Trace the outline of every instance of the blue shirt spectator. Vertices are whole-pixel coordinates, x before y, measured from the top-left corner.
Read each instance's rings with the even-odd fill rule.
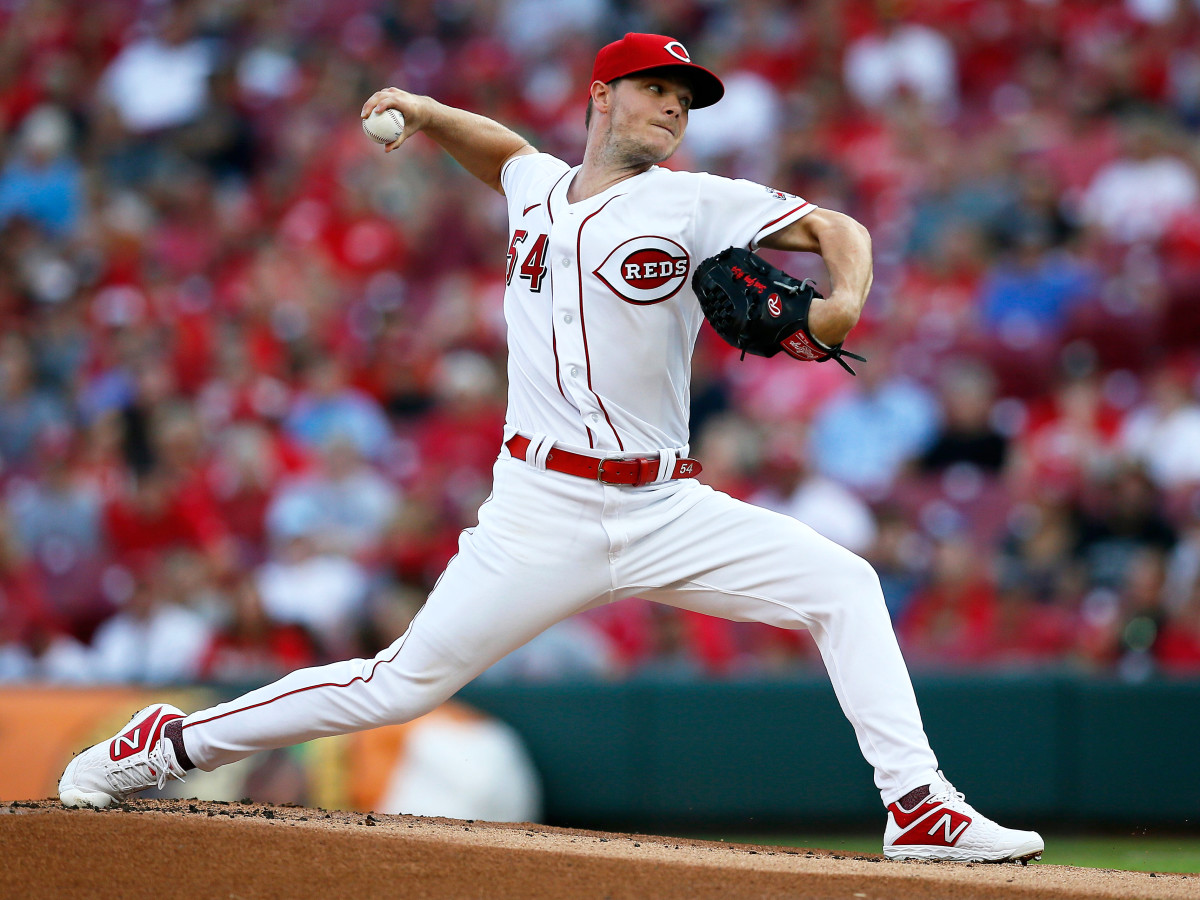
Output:
[[[936,399],[929,390],[909,379],[878,380],[868,375],[861,385],[836,396],[815,416],[810,436],[810,447],[814,463],[821,473],[853,487],[870,491],[887,489],[903,466],[930,443],[939,425],[939,411]],[[886,364],[874,369],[875,373],[886,372]],[[867,353],[870,359],[882,358],[882,354]]]
[[[1017,333],[1038,339],[1055,337],[1061,330],[1072,307],[1079,302],[1095,295],[1099,289],[1099,277],[1094,270],[1062,251],[1044,252],[1044,237],[1037,232],[1028,232],[1021,236],[1019,249],[1013,258],[999,263],[989,274],[980,288],[981,319],[987,329],[1004,337]]]
[[[349,439],[362,457],[372,460],[379,459],[390,439],[390,426],[380,406],[370,395],[345,384],[341,365],[334,357],[322,357],[309,362],[305,378],[307,389],[297,396],[285,422],[288,432],[312,450],[323,448],[336,438]]]
[[[42,107],[29,115],[22,127],[18,151],[0,173],[0,226],[18,215],[40,225],[55,236],[67,235],[74,230],[80,218],[83,206],[83,176],[79,164],[64,154],[70,137],[70,127],[61,111],[53,107]]]
[[[0,347],[0,465],[22,465],[28,463],[36,448],[37,438],[48,429],[57,426],[65,426],[69,420],[67,411],[59,397],[35,384],[31,352],[27,343],[20,337],[14,334],[5,337]]]

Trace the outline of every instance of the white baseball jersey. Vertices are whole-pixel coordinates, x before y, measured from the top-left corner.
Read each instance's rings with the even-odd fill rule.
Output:
[[[510,334],[508,428],[526,434],[546,434],[567,446],[615,453],[687,448],[688,440],[691,356],[703,316],[690,283],[696,264],[730,246],[756,247],[759,241],[817,208],[803,199],[750,182],[654,167],[575,204],[567,201],[567,190],[577,169],[545,153],[511,158],[502,169],[502,184],[508,200],[510,225],[504,308]]]

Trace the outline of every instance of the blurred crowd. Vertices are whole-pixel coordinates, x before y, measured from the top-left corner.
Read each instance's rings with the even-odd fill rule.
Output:
[[[494,117],[573,164],[582,157],[584,103],[595,49],[631,29],[672,34],[726,81],[720,105],[695,112],[675,166],[753,179],[855,216],[873,231],[876,288],[849,346],[870,358],[853,380],[836,367],[739,358],[705,328],[695,358],[692,449],[714,487],[801,519],[875,564],[903,647],[913,667],[1068,668],[1138,678],[1200,672],[1200,11],[1196,0],[504,0],[159,0],[0,0],[0,680],[257,682],[321,660],[374,653],[405,629],[485,499],[504,421],[503,202],[420,136],[386,157],[358,128],[358,109],[373,91],[392,84]],[[639,671],[714,676],[784,673],[819,664],[808,636],[624,601],[561,624],[491,670],[487,678],[617,677]],[[797,274],[826,277],[816,257],[772,257]]]

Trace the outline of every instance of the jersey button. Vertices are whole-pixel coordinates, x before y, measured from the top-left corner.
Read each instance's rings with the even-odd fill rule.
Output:
[[[568,324],[573,323],[573,316],[569,313],[563,315],[563,321]]]
[[[600,416],[595,413],[590,415],[590,420],[594,423],[599,422]]]
[[[569,375],[572,377],[578,377],[578,368],[573,366],[569,370]]]
[[[570,264],[570,259],[565,257],[561,259],[561,265],[564,267],[568,267]]]

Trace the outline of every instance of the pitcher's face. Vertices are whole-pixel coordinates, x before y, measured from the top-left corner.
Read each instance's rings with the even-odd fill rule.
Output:
[[[631,162],[655,164],[665,161],[677,150],[685,132],[692,99],[692,90],[687,82],[667,74],[632,75],[613,82],[611,86],[612,94],[606,137],[616,155]]]

